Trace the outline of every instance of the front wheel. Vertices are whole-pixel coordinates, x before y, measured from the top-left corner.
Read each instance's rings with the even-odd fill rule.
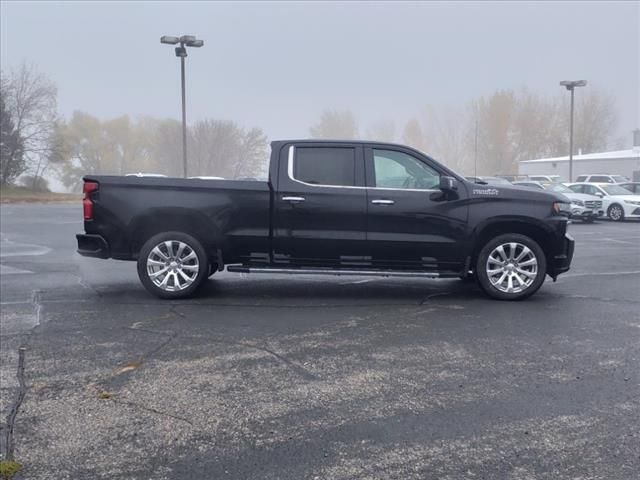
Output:
[[[475,270],[480,287],[491,297],[502,300],[520,300],[528,297],[537,291],[544,281],[546,273],[546,260],[543,250],[533,239],[521,234],[503,234],[493,239],[486,244],[479,253]]]
[[[209,263],[206,252],[200,242],[190,235],[180,232],[165,232],[156,235],[149,239],[140,250],[137,265],[138,275],[144,287],[151,293],[161,298],[168,299],[184,298],[192,295],[209,274]]]
[[[609,207],[609,208],[607,213],[610,219],[614,221],[623,221],[624,219],[624,211],[622,207],[618,204],[614,204]]]

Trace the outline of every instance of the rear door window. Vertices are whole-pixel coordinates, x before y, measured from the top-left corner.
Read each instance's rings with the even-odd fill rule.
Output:
[[[591,182],[598,183],[612,183],[612,182],[609,176],[596,175],[592,175],[590,180]]]
[[[315,147],[297,147],[295,150],[295,159],[293,167],[293,176],[295,180],[314,185],[345,186],[355,186],[355,167],[356,165],[354,148]]]

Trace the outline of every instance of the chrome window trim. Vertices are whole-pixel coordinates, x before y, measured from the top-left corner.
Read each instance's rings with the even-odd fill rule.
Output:
[[[404,192],[439,192],[439,189],[401,189],[384,187],[354,186],[329,185],[321,184],[312,184],[295,179],[293,175],[295,152],[295,146],[290,144],[288,155],[288,164],[287,168],[288,178],[292,181],[306,186],[313,187],[333,188],[352,189],[378,190]]]

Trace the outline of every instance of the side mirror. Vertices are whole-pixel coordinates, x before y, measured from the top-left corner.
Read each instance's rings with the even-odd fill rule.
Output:
[[[447,176],[441,176],[440,178],[439,189],[443,191],[444,192],[451,192],[457,190],[457,181],[455,178]]]
[[[596,194],[595,195],[601,198],[603,198],[604,194],[601,192],[596,192]]]

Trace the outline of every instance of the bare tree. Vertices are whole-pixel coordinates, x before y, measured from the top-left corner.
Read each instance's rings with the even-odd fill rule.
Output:
[[[419,120],[415,118],[411,118],[406,124],[403,133],[403,142],[409,146],[424,152],[428,151],[427,143]]]
[[[22,153],[24,161],[24,169],[21,173],[29,172],[33,179],[34,187],[46,171],[52,158],[57,158],[54,151],[57,144],[53,141],[57,118],[56,107],[57,88],[51,80],[32,66],[24,64],[17,69],[10,72],[2,81],[2,94],[6,110],[11,118],[22,144]],[[10,160],[17,160],[17,156],[9,155]],[[11,161],[6,164],[4,168],[9,168]]]
[[[367,130],[366,135],[366,139],[375,141],[386,142],[394,142],[396,138],[396,130],[395,123],[391,120],[379,120],[372,124]]]
[[[424,111],[423,132],[424,137],[429,139],[428,145],[424,146],[425,152],[434,157],[454,170],[461,171],[467,170],[473,157],[470,145],[468,126],[470,119],[468,111],[462,108],[450,107],[437,108],[429,105]]]
[[[348,110],[341,111],[329,110],[325,110],[321,115],[319,122],[309,129],[311,137],[316,138],[345,139],[354,139],[358,137],[358,129],[354,114]]]
[[[207,119],[197,122],[190,130],[190,166],[197,175],[214,176],[220,176],[226,178],[253,177],[262,177],[266,173],[264,167],[267,154],[267,139],[262,130],[258,128],[247,130],[240,127],[231,121]]]

